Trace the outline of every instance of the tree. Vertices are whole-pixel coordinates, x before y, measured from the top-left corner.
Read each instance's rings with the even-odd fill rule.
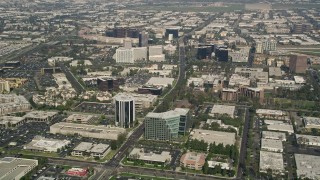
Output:
[[[112,150],[116,150],[117,148],[117,141],[113,140],[114,141],[111,141],[110,145]]]
[[[204,174],[208,174],[209,164],[208,166],[208,161],[205,161],[205,163],[203,167],[203,172]]]

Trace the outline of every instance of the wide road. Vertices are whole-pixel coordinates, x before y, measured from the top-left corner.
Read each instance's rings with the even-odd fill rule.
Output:
[[[247,144],[249,132],[250,124],[250,113],[248,109],[249,108],[245,108],[245,120],[243,130],[241,146],[240,150],[239,161],[237,175],[237,179],[243,179],[243,173],[246,172],[246,165],[245,161],[247,152]]]

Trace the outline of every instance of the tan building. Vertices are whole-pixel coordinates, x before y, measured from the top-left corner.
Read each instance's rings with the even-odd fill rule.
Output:
[[[182,155],[182,156],[180,160],[180,165],[187,168],[197,170],[201,170],[203,166],[205,163],[206,155],[203,153],[188,152],[188,153]]]

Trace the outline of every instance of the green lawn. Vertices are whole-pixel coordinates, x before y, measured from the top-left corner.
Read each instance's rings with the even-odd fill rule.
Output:
[[[59,157],[58,154],[54,153],[44,152],[36,152],[25,150],[11,150],[6,153],[11,154],[20,154],[32,156],[36,156],[51,157]]]
[[[118,176],[123,177],[133,177],[137,179],[145,179],[160,180],[170,180],[174,178],[159,177],[157,176],[152,176],[142,175],[130,173],[122,173]],[[114,176],[109,179],[114,180],[117,178]]]
[[[171,5],[166,6],[162,5],[157,5],[151,6],[153,5],[147,5],[131,7],[130,9],[144,11],[149,10],[168,11],[172,11],[191,12],[231,12],[237,10],[244,10],[244,5],[242,4],[228,4],[224,7],[213,7],[207,6],[203,7],[193,6],[183,6]]]
[[[116,154],[117,150],[112,150],[102,159],[98,160],[98,162],[104,162],[111,159],[115,154]]]
[[[272,9],[309,9],[314,8],[318,9],[320,8],[320,4],[297,4],[299,5],[295,4],[273,4],[272,7]]]
[[[296,50],[298,51],[291,51],[293,52],[303,54],[314,56],[320,56],[320,50],[298,50],[300,51]]]

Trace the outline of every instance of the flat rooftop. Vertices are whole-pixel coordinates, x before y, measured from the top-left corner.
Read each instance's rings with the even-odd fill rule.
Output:
[[[320,129],[320,118],[316,117],[304,117],[302,118],[304,122],[306,127],[308,126],[312,126],[319,127]]]
[[[0,179],[2,180],[11,179],[15,179],[15,177],[19,174],[23,174],[24,172],[28,172],[36,166],[38,165],[38,160],[32,159],[17,158],[11,157],[6,157],[1,159],[0,160]]]
[[[260,171],[266,172],[268,169],[272,169],[273,171],[277,171],[279,172],[284,171],[283,157],[282,153],[271,152],[265,151],[260,151]]]
[[[190,134],[192,139],[203,140],[209,144],[213,143],[218,144],[222,143],[224,146],[227,145],[234,145],[235,141],[236,141],[235,137],[235,133],[225,132],[219,131],[215,131],[198,129],[194,129]]]
[[[309,155],[303,154],[295,154],[295,159],[297,170],[296,169],[297,175],[298,177],[305,178],[305,177],[311,179],[320,179],[320,173],[319,175],[320,169],[320,157],[318,156]]]
[[[151,77],[146,84],[147,85],[163,86],[166,87],[168,86],[168,84],[172,85],[174,80],[174,78],[169,78],[155,77]]]
[[[269,139],[261,139],[261,148],[266,150],[271,149],[277,149],[282,151],[283,149],[283,145],[281,140]]]
[[[313,145],[320,146],[320,136],[304,135],[300,134],[296,134],[296,139],[299,144],[308,144]]]
[[[31,118],[44,119],[52,117],[58,114],[58,112],[48,111],[33,111],[29,112],[23,117],[27,118]]]
[[[138,159],[146,161],[151,161],[164,163],[171,160],[171,157],[170,152],[166,151],[162,151],[161,154],[157,154],[152,152],[145,152],[143,148],[135,148],[130,152],[129,156],[133,157],[137,155],[138,155]]]
[[[26,118],[21,117],[9,116],[0,116],[0,124],[6,124],[8,123],[15,124],[19,122],[24,120]]]
[[[263,109],[257,109],[256,112],[257,114],[272,115],[279,116],[283,116],[287,114],[283,111],[279,110],[264,109]]]
[[[286,134],[282,132],[266,131],[262,131],[262,138],[267,139],[274,139],[279,140],[286,141]]]
[[[35,136],[30,143],[29,143],[24,146],[24,149],[35,150],[52,152],[56,152],[58,150],[56,149],[60,149],[65,146],[71,143],[69,140],[62,140],[56,139],[46,138],[39,136]]]
[[[270,124],[272,125],[267,125],[267,128],[268,130],[277,131],[283,132],[294,133],[294,130],[292,125],[290,124]]]
[[[211,111],[211,114],[222,114],[220,115],[226,114],[230,116],[230,117],[234,117],[235,110],[235,106],[221,105],[214,105]]]

